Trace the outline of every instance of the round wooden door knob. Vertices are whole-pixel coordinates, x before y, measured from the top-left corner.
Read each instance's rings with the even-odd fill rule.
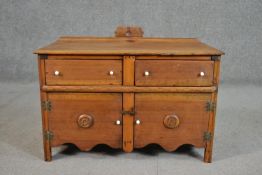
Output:
[[[93,117],[89,115],[85,114],[83,114],[79,116],[77,122],[79,127],[86,128],[88,128],[92,126],[93,124]]]
[[[167,115],[164,119],[164,121],[163,122],[165,127],[171,129],[175,128],[179,126],[179,120],[178,116],[174,115]]]

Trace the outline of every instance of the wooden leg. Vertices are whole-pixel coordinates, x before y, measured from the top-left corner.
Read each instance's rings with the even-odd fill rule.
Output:
[[[41,107],[42,115],[42,120],[43,136],[43,141],[44,153],[44,157],[45,161],[51,161],[52,159],[52,155],[50,141],[48,138],[50,137],[48,136],[46,136],[46,132],[49,131],[48,120],[48,111],[43,108],[43,106]],[[47,100],[47,93],[43,92],[41,92],[41,104],[42,102]]]
[[[214,133],[215,123],[216,111],[216,107],[214,110],[210,112],[209,124],[208,129],[209,131],[212,135],[211,140],[207,141],[204,153],[204,162],[209,163],[213,162],[212,161],[212,153],[213,149]],[[214,82],[216,86],[217,84],[217,90],[218,88],[220,72],[220,59],[219,59],[215,61],[214,70]],[[216,103],[214,104],[217,104],[217,92],[213,93],[212,94],[212,101]]]
[[[44,153],[44,157],[45,161],[51,161],[52,159],[52,154],[51,149],[50,140],[46,139],[46,137],[45,132],[49,130],[48,121],[48,112],[47,110],[43,108],[42,103],[47,101],[48,99],[47,95],[48,96],[46,92],[42,91],[42,86],[46,84],[45,79],[45,62],[46,56],[40,55],[39,54],[38,61],[39,79],[40,92],[40,96],[41,102],[40,100],[41,106],[42,121],[43,135],[43,141]]]
[[[214,109],[210,111],[209,122],[208,127],[208,131],[211,135],[211,139],[206,141],[206,145],[204,155],[204,162],[209,163],[213,162],[212,161],[212,152],[213,148],[214,132],[215,124],[216,110],[214,106]],[[215,102],[216,105],[217,97],[217,93],[215,92],[216,93],[212,93],[212,97],[211,97],[212,102]]]
[[[52,159],[52,152],[51,147],[49,141],[45,140],[45,137],[44,139],[44,157],[45,161],[51,161]]]
[[[212,161],[212,157],[213,143],[213,139],[208,143],[207,142],[206,147],[204,153],[204,162],[207,163],[211,163]]]

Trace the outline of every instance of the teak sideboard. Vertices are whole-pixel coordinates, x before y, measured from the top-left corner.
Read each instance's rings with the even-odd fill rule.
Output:
[[[131,152],[135,148],[142,148],[149,144],[157,144],[167,151],[175,151],[180,145],[189,144],[199,148],[204,148],[204,162],[211,162],[214,133],[217,95],[219,80],[220,58],[224,53],[201,42],[197,39],[189,38],[144,38],[142,28],[130,27],[118,27],[114,37],[83,37],[69,36],[61,37],[53,43],[34,52],[38,54],[43,133],[45,161],[50,161],[52,157],[51,148],[67,143],[75,144],[79,149],[84,151],[89,150],[98,144],[105,144],[113,148],[121,148],[126,152]]]

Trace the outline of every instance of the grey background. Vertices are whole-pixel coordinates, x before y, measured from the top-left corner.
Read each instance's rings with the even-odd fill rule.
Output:
[[[66,1],[58,0],[54,1],[46,0],[0,0],[0,174],[66,174],[113,174],[151,174],[155,175],[180,174],[198,174],[205,175],[214,174],[245,175],[249,174],[262,175],[262,116],[262,85],[262,59],[262,0],[180,0],[146,0],[142,1],[128,0],[95,0],[91,1],[77,0]],[[51,42],[61,35],[83,35],[112,36],[116,27],[121,24],[128,25],[139,25],[144,28],[145,36],[180,37],[195,37],[227,53],[222,59],[222,83],[219,89],[213,155],[213,163],[209,164],[202,163],[203,149],[190,149],[168,153],[160,149],[146,149],[147,151],[137,150],[128,154],[121,151],[113,151],[103,149],[86,152],[80,152],[69,147],[52,148],[53,152],[53,161],[49,163],[43,161],[43,155],[39,90],[37,79],[37,68],[36,55],[31,54],[33,50]]]
[[[115,29],[118,25],[138,25],[144,28],[145,36],[152,37],[196,37],[209,44],[225,52],[222,62],[222,82],[237,83],[262,83],[262,62],[261,58],[262,52],[262,0],[179,0],[132,0],[134,1],[126,0],[76,0],[72,1],[60,0],[53,1],[49,0],[0,0],[0,81],[10,82],[14,81],[19,82],[32,82],[37,81],[37,71],[36,56],[32,54],[33,50],[43,46],[53,41],[58,37],[62,35],[83,35],[112,36]]]

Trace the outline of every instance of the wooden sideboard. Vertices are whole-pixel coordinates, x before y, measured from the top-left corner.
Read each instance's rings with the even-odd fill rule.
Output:
[[[45,160],[49,162],[52,158],[51,148],[67,143],[75,144],[79,149],[84,151],[89,150],[98,144],[106,144],[113,148],[121,148],[126,152],[132,152],[134,148],[141,148],[153,143],[158,144],[167,151],[173,151],[183,144],[190,144],[199,148],[204,148],[204,162],[211,162],[215,120],[216,106],[219,79],[220,59],[222,52],[203,43],[197,39],[187,38],[144,38],[142,28],[130,27],[119,27],[116,31],[116,37],[85,37],[69,36],[61,37],[53,43],[34,52],[38,54],[40,89]]]

